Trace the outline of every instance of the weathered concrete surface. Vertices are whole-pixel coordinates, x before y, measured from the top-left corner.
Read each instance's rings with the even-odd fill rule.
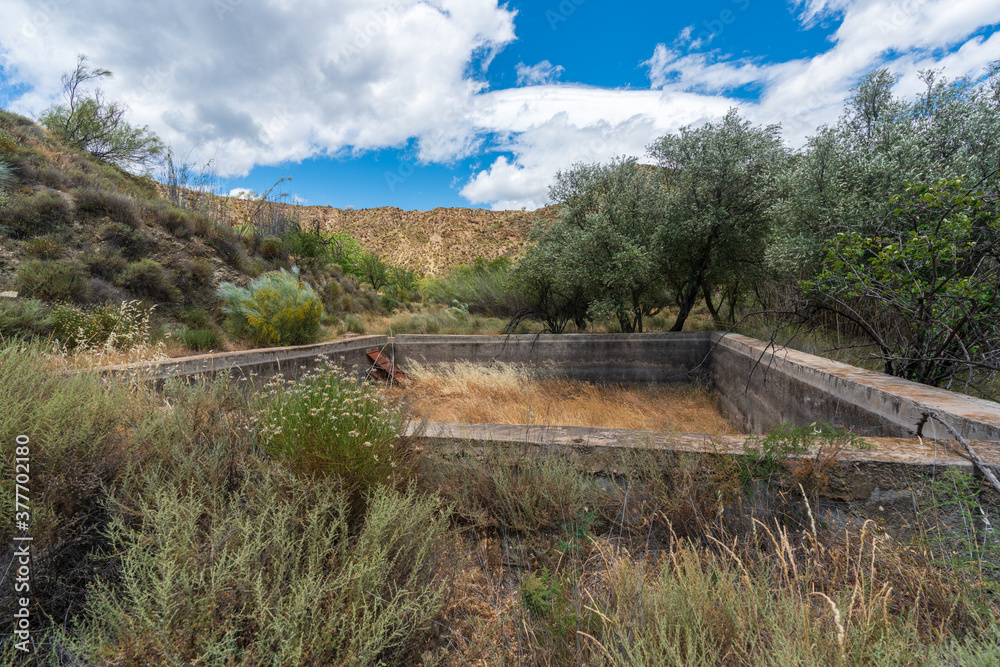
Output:
[[[995,512],[1000,506],[1000,497],[953,442],[913,438],[865,438],[871,449],[841,448],[835,451],[815,446],[808,452],[782,461],[787,468],[802,465],[822,475],[824,483],[817,489],[827,524],[842,526],[853,518],[874,518],[897,539],[908,539],[925,518],[921,513],[938,506],[934,498],[936,481],[949,469],[973,474],[980,480],[979,500]],[[659,460],[661,470],[678,465],[678,457],[745,456],[748,436],[718,436],[659,433],[620,429],[525,425],[427,423],[412,425],[408,432],[444,456],[467,454],[480,455],[492,449],[509,449],[530,455],[554,454],[571,460],[582,470],[602,477],[617,478],[624,473],[623,458],[631,452],[645,452]],[[1000,442],[978,441],[970,443],[989,465],[1000,466]],[[935,515],[935,519],[960,528],[963,518]],[[718,460],[703,459],[707,466],[717,465]]]
[[[553,371],[576,380],[622,383],[646,383],[688,382],[699,376],[707,379],[709,368],[707,360],[711,339],[705,332],[685,332],[681,333],[621,334],[586,334],[483,336],[417,335],[396,335],[392,342],[398,365],[413,361],[431,365],[456,361],[466,361],[483,364],[494,362],[516,363]]]
[[[298,376],[305,369],[314,367],[322,355],[327,357],[343,368],[349,370],[356,364],[360,370],[368,368],[371,364],[366,355],[367,350],[386,346],[389,340],[388,336],[365,336],[312,345],[270,348],[236,352],[206,354],[172,359],[155,363],[142,362],[105,367],[100,370],[104,375],[132,376],[158,383],[170,377],[186,378],[211,377],[226,371],[235,379],[272,376],[280,373],[288,377]]]
[[[762,341],[739,335],[712,333],[711,377],[724,415],[737,425],[752,433],[764,433],[771,425],[788,422],[803,426],[816,421],[854,430],[864,435],[892,437],[911,437],[915,435],[923,413],[932,410],[942,414],[966,439],[1000,441],[1000,404],[916,383],[781,347],[774,347]],[[932,419],[923,426],[921,433],[924,437],[950,439],[950,434]]]
[[[103,369],[104,373],[138,375],[158,382],[169,376],[192,377],[230,371],[235,377],[266,376],[280,372],[290,376],[314,365],[321,354],[348,369],[357,364],[359,376],[371,365],[364,353],[378,347],[405,370],[408,362],[415,361],[431,365],[452,361],[520,363],[576,379],[597,382],[645,383],[686,382],[696,379],[712,381],[724,415],[747,432],[762,433],[775,424],[788,422],[802,426],[816,421],[827,422],[868,436],[903,437],[914,436],[923,411],[933,410],[943,415],[966,439],[1000,441],[1000,404],[930,387],[735,335],[705,332],[618,335],[578,334],[564,335],[464,336],[409,335],[357,337],[323,344],[193,356],[154,364],[132,364]],[[928,421],[921,432],[925,437],[951,439],[939,423]]]

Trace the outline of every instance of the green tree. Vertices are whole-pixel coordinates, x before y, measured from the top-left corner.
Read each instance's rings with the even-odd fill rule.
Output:
[[[978,189],[966,189],[959,180],[907,187],[905,193],[892,199],[892,231],[868,237],[856,231],[842,232],[827,242],[825,267],[815,280],[805,281],[807,293],[821,309],[830,310],[854,323],[874,343],[888,373],[933,386],[949,385],[957,379],[973,386],[1000,371],[1000,213],[995,198]]]
[[[390,275],[388,266],[383,259],[373,252],[365,251],[361,255],[358,264],[359,276],[370,284],[376,292],[388,283]]]
[[[846,103],[843,116],[835,126],[820,128],[793,162],[787,178],[789,196],[781,205],[779,224],[768,250],[770,264],[780,274],[795,278],[816,276],[826,255],[824,242],[837,234],[856,232],[866,237],[898,233],[901,220],[893,214],[892,198],[904,193],[907,183],[927,183],[964,178],[997,197],[998,179],[992,173],[1000,162],[1000,61],[996,61],[979,82],[964,78],[950,80],[931,70],[920,73],[926,89],[909,102],[891,94],[896,78],[883,68],[862,77]]]
[[[65,103],[52,106],[41,114],[40,122],[71,145],[92,154],[95,158],[127,169],[147,168],[157,160],[164,151],[163,142],[145,126],[133,126],[124,119],[128,109],[126,104],[107,100],[100,88],[94,88],[89,94],[83,90],[90,85],[113,75],[109,70],[88,67],[86,56],[80,55],[75,69],[62,77]]]
[[[678,134],[661,137],[648,147],[649,155],[659,163],[667,197],[667,216],[658,227],[656,244],[663,254],[659,267],[680,311],[671,331],[680,331],[697,300],[703,299],[715,319],[721,320],[715,297],[719,293],[730,302],[730,314],[734,310],[736,301],[751,283],[763,275],[766,244],[771,231],[775,205],[781,193],[781,181],[789,156],[782,144],[779,125],[756,127],[741,118],[734,108],[719,123],[707,123],[699,128],[683,127]]]
[[[576,296],[586,300],[590,318],[614,317],[624,332],[642,332],[644,317],[656,314],[669,300],[665,291],[661,266],[662,253],[656,232],[666,213],[663,191],[651,170],[637,164],[635,158],[620,158],[608,164],[577,165],[569,171],[558,173],[549,197],[561,205],[560,218],[551,228],[536,235],[537,246],[528,250],[519,273],[536,298],[576,302]],[[572,311],[560,314],[581,321],[581,313]]]

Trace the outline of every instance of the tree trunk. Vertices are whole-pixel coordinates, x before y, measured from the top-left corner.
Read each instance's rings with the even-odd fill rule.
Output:
[[[672,332],[677,332],[682,331],[684,324],[694,305],[697,292],[697,285],[686,292],[681,293],[679,301],[680,310],[674,324],[670,330]]]
[[[717,325],[722,322],[719,312],[715,307],[712,300],[711,290],[707,284],[703,284],[702,289],[704,301],[713,319],[713,323]]]

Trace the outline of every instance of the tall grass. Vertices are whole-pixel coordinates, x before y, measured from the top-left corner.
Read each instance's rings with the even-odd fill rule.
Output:
[[[619,428],[719,435],[739,432],[719,412],[712,394],[704,388],[692,387],[600,385],[545,374],[523,366],[502,363],[487,367],[464,362],[427,367],[413,361],[405,368],[414,383],[404,392],[412,411],[431,420],[452,423],[547,424],[554,425]]]

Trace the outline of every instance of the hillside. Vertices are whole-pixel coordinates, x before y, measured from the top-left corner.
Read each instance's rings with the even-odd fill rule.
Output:
[[[390,263],[407,266],[435,276],[455,264],[469,263],[479,256],[489,260],[502,256],[518,255],[525,242],[532,225],[537,220],[551,220],[557,215],[557,208],[552,206],[532,212],[453,208],[438,208],[428,211],[406,211],[393,207],[382,207],[370,209],[340,209],[328,207],[308,206],[298,208],[302,225],[311,229],[318,225],[324,231],[345,232],[360,242],[363,247],[379,254]]]

